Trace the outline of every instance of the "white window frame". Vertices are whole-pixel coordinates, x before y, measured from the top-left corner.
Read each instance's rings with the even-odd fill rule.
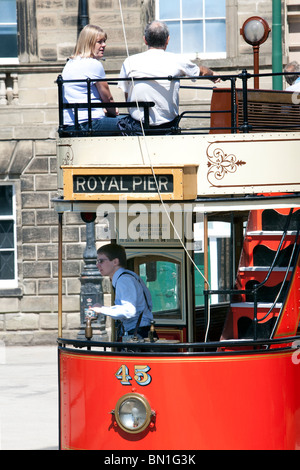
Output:
[[[8,289],[12,289],[18,287],[18,283],[17,260],[17,228],[16,205],[16,189],[14,183],[0,183],[0,187],[7,186],[12,186],[12,215],[2,215],[0,211],[0,220],[11,220],[13,223],[13,241],[14,245],[13,248],[9,248],[5,249],[0,248],[0,252],[7,251],[14,251],[14,279],[0,280],[0,290]]]
[[[219,19],[225,19],[226,23],[226,16],[214,17],[213,18],[209,17],[205,17],[205,1],[211,1],[209,0],[204,0],[203,5],[203,14],[202,18],[184,18],[183,20],[182,13],[182,0],[180,0],[180,18],[165,18],[161,21],[167,22],[174,21],[180,21],[180,37],[181,49],[180,53],[188,58],[193,60],[198,59],[222,59],[228,57],[226,52],[218,52],[212,53],[202,52],[200,53],[195,51],[194,53],[182,53],[183,47],[183,23],[194,20],[203,20],[203,38],[204,52],[206,49],[206,30],[205,32],[206,21],[212,19],[216,20]],[[159,15],[159,6],[160,0],[156,0],[156,20],[160,20]]]

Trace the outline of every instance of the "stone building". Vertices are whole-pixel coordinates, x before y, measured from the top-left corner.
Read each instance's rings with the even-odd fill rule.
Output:
[[[8,344],[39,344],[54,343],[57,336],[57,281],[58,277],[57,246],[57,215],[51,202],[57,191],[56,166],[56,132],[58,125],[57,92],[56,79],[73,50],[80,26],[85,22],[101,25],[108,33],[108,42],[104,66],[108,77],[116,77],[128,51],[134,53],[144,50],[142,37],[145,23],[157,17],[168,18],[176,39],[172,46],[177,53],[187,27],[184,14],[172,10],[180,2],[157,0],[27,0],[0,0],[0,184],[0,340]],[[252,70],[253,59],[251,47],[245,43],[240,35],[240,27],[249,16],[257,15],[266,19],[272,29],[272,6],[275,2],[260,0],[205,0],[202,4],[210,7],[210,13],[197,12],[189,33],[190,42],[196,41],[192,59],[201,61],[219,73],[238,72],[245,68]],[[76,337],[80,324],[80,276],[84,266],[83,256],[86,240],[86,227],[78,214],[70,213],[64,218],[63,289],[64,335]],[[300,2],[292,0],[281,1],[283,46],[282,63],[299,58]],[[272,32],[269,38],[260,48],[260,65],[263,70],[272,71]],[[96,242],[101,243],[107,239],[106,225],[96,220]],[[202,2],[190,0],[189,9],[194,12]],[[109,297],[109,282],[102,285],[106,302]],[[116,87],[112,91],[116,100],[124,100]],[[191,105],[189,95],[182,93],[182,103]],[[261,87],[272,88],[270,80],[266,78]],[[201,104],[202,98],[200,94],[192,104]],[[205,35],[202,28],[204,22],[207,26]],[[87,19],[84,9],[87,5]]]

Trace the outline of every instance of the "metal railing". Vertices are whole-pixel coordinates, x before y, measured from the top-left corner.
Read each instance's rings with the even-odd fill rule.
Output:
[[[284,124],[284,115],[281,125],[274,124],[254,125],[249,122],[249,112],[248,91],[252,90],[249,86],[249,80],[259,75],[251,74],[244,70],[240,74],[223,75],[210,77],[206,76],[192,77],[157,77],[133,79],[134,82],[145,81],[149,82],[158,80],[175,81],[180,81],[181,89],[186,89],[203,90],[211,93],[215,87],[211,87],[195,85],[185,85],[185,81],[190,80],[197,81],[220,78],[222,82],[229,82],[230,98],[230,105],[228,109],[216,110],[212,109],[208,110],[199,109],[195,111],[185,110],[178,116],[178,124],[173,128],[166,129],[168,134],[184,134],[211,133],[223,131],[225,133],[247,133],[260,130],[267,131],[296,130],[300,128],[300,123]],[[59,124],[58,132],[61,137],[68,136],[84,136],[103,135],[104,132],[92,130],[92,108],[109,108],[116,107],[121,109],[137,107],[137,102],[94,103],[91,99],[91,84],[95,82],[107,81],[109,85],[115,86],[121,81],[128,81],[128,79],[111,78],[109,79],[93,80],[89,79],[83,80],[64,80],[60,74],[56,82],[58,86]],[[77,83],[79,82],[86,82],[87,88],[87,103],[68,103],[64,102],[64,94],[63,87],[65,83]],[[138,103],[139,107],[144,110],[144,121],[143,126],[146,134],[154,135],[158,133],[161,134],[161,129],[157,130],[150,126],[149,115],[149,111],[151,107],[155,106],[155,103],[142,101]],[[219,113],[230,115],[230,125],[217,126],[206,125],[207,120],[211,119],[212,115]],[[87,130],[81,130],[78,121],[78,109],[88,109],[88,126]],[[75,128],[70,131],[64,123],[64,110],[73,109],[75,122],[74,123]],[[205,124],[198,127],[188,128],[179,127],[183,119],[198,119]],[[238,113],[237,90],[240,90],[242,94],[241,110],[242,120],[238,123]],[[271,77],[275,75],[286,75],[284,74],[265,73],[258,76],[261,77]],[[292,106],[297,108],[299,102],[296,98]],[[277,92],[273,90],[266,90],[264,91]],[[236,87],[238,82],[241,88]],[[110,135],[106,130],[105,135]],[[199,108],[203,107],[199,104]],[[261,90],[254,90],[258,92]]]
[[[264,316],[258,319],[258,295],[261,288],[266,284],[275,268],[283,244],[287,236],[293,213],[293,209],[291,209],[288,216],[282,235],[280,242],[278,246],[272,262],[268,269],[264,279],[260,282],[255,284],[252,289],[234,289],[212,290],[210,289],[204,290],[204,305],[205,317],[207,320],[207,330],[209,330],[209,296],[215,294],[223,294],[229,296],[230,298],[242,295],[247,296],[253,299],[253,339],[257,341],[258,337],[257,327],[259,323],[263,323],[272,314],[281,295],[283,296],[281,307],[274,324],[269,339],[273,338],[277,327],[281,319],[284,312],[284,304],[290,287],[285,288],[288,275],[291,274],[290,284],[293,277],[294,270],[296,269],[296,260],[298,259],[300,252],[299,236],[300,232],[300,226],[296,232],[292,250],[281,282],[279,290],[268,311]]]
[[[233,340],[228,341],[184,343],[174,342],[133,342],[127,343],[121,342],[99,341],[58,338],[57,343],[60,348],[74,351],[79,353],[83,350],[88,353],[111,356],[120,355],[129,355],[174,356],[212,356],[262,354],[267,351],[272,354],[278,352],[291,351],[300,348],[300,336],[295,336],[291,337],[285,337],[268,340],[269,339],[259,340]]]

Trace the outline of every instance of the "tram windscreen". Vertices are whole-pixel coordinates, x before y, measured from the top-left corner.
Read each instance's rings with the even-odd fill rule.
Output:
[[[151,293],[153,305],[153,313],[155,319],[167,320],[172,319],[172,320],[181,319],[181,306],[180,289],[181,271],[179,262],[162,261],[152,261],[143,263],[139,265],[139,274],[146,284]]]

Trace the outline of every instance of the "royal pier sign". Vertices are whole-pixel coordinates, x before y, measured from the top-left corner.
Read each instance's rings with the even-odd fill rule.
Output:
[[[85,175],[73,175],[73,193],[86,193],[95,194],[93,193],[110,194],[115,193],[117,194],[122,193],[126,194],[131,192],[136,193],[156,193],[157,189],[162,193],[172,193],[174,188],[173,175],[158,175],[155,179],[153,175],[99,175],[95,176]]]
[[[63,166],[64,199],[69,200],[86,200],[90,201],[95,200],[118,200],[124,198],[131,200],[141,199],[150,200],[188,200],[195,199],[197,195],[197,166],[169,167],[158,167],[154,168],[144,167],[125,168],[107,167],[101,167],[86,168]]]

